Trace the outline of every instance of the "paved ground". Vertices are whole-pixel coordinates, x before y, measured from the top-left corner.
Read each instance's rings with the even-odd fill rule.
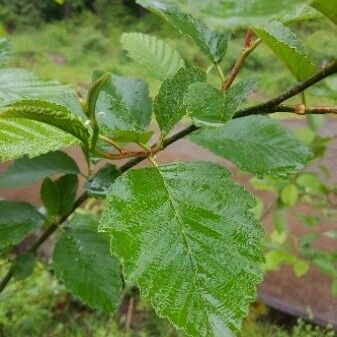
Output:
[[[318,272],[315,268],[311,268],[309,272],[305,277],[297,279],[289,268],[283,267],[279,272],[272,272],[267,275],[259,290],[259,296],[266,304],[291,314],[305,318],[313,317],[316,322],[324,325],[329,322],[333,324],[337,327],[337,298],[333,299],[330,293],[330,280]],[[158,161],[162,163],[176,161],[197,160],[211,160],[228,167],[235,173],[235,169],[233,165],[186,141],[182,140],[171,146],[162,153],[158,155]],[[19,191],[0,191],[0,197],[4,197],[15,200],[24,200],[38,205],[39,199],[39,184],[35,184]],[[337,183],[337,139],[330,147],[324,162],[329,166],[332,174],[331,182]],[[303,226],[298,222],[294,216],[289,215],[288,223],[295,233],[299,235],[305,233]],[[337,119],[329,122],[323,132],[326,135],[333,136],[337,135]],[[265,201],[266,209],[274,202],[274,196],[268,193],[257,193]],[[319,242],[320,246],[331,249],[337,249],[336,241],[326,239]],[[336,228],[337,224],[337,219],[318,227],[322,230],[329,228]],[[271,213],[264,218],[264,223],[267,233],[270,229],[271,225]],[[300,121],[290,121],[285,123],[290,127],[296,127],[301,125]],[[82,162],[81,156],[78,151],[70,150],[69,152],[75,156],[79,162]],[[244,184],[249,188],[247,182],[247,178],[235,176],[238,181]],[[308,214],[311,210],[300,204],[299,210]],[[5,169],[5,165],[1,165],[0,172]],[[315,170],[314,165],[311,169]]]

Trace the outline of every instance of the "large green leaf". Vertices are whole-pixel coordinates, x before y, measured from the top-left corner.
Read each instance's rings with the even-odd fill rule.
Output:
[[[55,127],[78,138],[83,144],[87,144],[90,136],[88,129],[79,118],[75,116],[63,106],[51,102],[35,100],[22,100],[2,108],[0,108],[0,119],[18,119],[19,121],[23,119],[29,119],[47,124]]]
[[[311,76],[318,70],[309,58],[303,44],[290,29],[278,22],[273,21],[260,27],[254,28],[254,32],[263,40],[284,63],[298,80],[303,80]]]
[[[48,152],[57,150],[63,147],[67,147],[73,145],[78,144],[79,140],[73,136],[62,131],[52,126],[32,120],[21,118],[0,119],[0,161],[6,161],[22,157],[22,156],[26,155],[31,158]]]
[[[318,10],[319,11],[327,17],[333,22],[337,25],[337,1],[335,0],[313,0],[311,4],[311,6]]]
[[[137,281],[144,297],[150,300],[158,314],[169,319],[173,324],[192,336],[231,336],[231,332],[237,332],[240,328],[241,321],[248,311],[249,302],[256,297],[256,284],[262,280],[260,265],[263,260],[260,245],[263,230],[250,211],[256,205],[253,197],[231,180],[226,169],[211,163],[194,162],[168,165],[129,171],[127,175],[119,177],[111,187],[107,202],[107,207],[102,216],[99,229],[111,235],[111,249],[121,260],[125,277],[129,281]]]
[[[190,85],[195,82],[201,82],[205,80],[205,74],[199,70],[192,68],[181,68],[172,79],[168,79],[164,81],[157,96],[156,96],[154,104],[154,112],[161,131],[165,135],[177,124],[186,113],[186,107],[183,101],[185,93]]]
[[[116,258],[110,254],[109,245],[109,240],[102,234],[97,232],[98,220],[96,216],[88,214],[77,214],[68,222],[67,226],[56,244],[53,256],[53,263],[56,274],[64,283],[66,287],[72,291],[75,296],[79,298],[85,303],[95,308],[108,312],[115,311],[121,299],[122,291],[122,282],[120,266]]]
[[[266,0],[223,0],[219,1],[207,0],[175,0],[182,6],[184,10],[201,19],[207,23],[210,27],[218,27],[231,29],[246,28],[259,24],[266,23],[272,19],[276,19],[285,22],[293,22],[316,18],[319,14],[307,5],[308,0],[280,0],[276,1]]]
[[[98,98],[96,108],[96,116],[100,124],[113,139],[127,141],[133,141],[134,138],[138,138],[140,134],[143,134],[147,129],[151,120],[152,112],[152,102],[149,96],[149,91],[147,83],[140,79],[128,78],[112,75],[111,80],[106,83],[102,89]],[[130,131],[129,136],[127,131]]]
[[[192,39],[198,48],[214,63],[220,63],[226,51],[230,35],[226,33],[213,32],[206,26],[202,22],[197,20],[190,15],[182,12],[174,2],[169,0],[137,0],[137,3],[165,19],[181,33],[186,36]]]
[[[162,40],[150,35],[139,33],[124,33],[121,38],[121,42],[123,47],[131,58],[140,64],[153,76],[158,79],[163,81],[167,78],[171,78],[179,69],[185,66],[183,59],[180,57],[179,53],[174,50],[166,43]]]
[[[70,91],[69,87],[62,85],[56,81],[44,81],[40,79],[35,75],[23,69],[12,68],[0,69],[0,107],[10,104],[19,100],[31,98],[45,99],[52,98]]]
[[[256,82],[254,79],[245,80],[230,88],[227,92],[223,92],[204,82],[193,83],[188,89],[184,97],[184,104],[186,105],[188,113],[193,117],[195,124],[199,125],[216,126],[222,125],[232,118],[237,110],[240,104],[245,101],[251,92],[256,89]]]
[[[10,245],[17,244],[22,240],[30,233],[37,228],[43,224],[44,220],[41,215],[34,207],[27,203],[14,201],[0,200],[0,249]]]
[[[17,160],[4,172],[0,176],[0,188],[16,188],[33,183],[44,178],[55,174],[78,173],[79,169],[75,161],[65,153],[60,151],[55,151],[31,159],[26,157]]]
[[[301,143],[296,138],[289,130],[283,127],[276,121],[264,116],[250,116],[242,118],[233,119],[224,126],[217,129],[202,129],[195,132],[189,137],[192,141],[204,147],[214,153],[224,158],[229,160],[245,171],[258,176],[267,175],[282,175],[293,172],[303,167],[312,157],[310,151]]]

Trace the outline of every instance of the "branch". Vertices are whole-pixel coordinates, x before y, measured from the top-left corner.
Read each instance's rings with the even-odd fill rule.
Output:
[[[285,112],[294,113],[299,115],[318,114],[337,114],[337,106],[327,106],[307,107],[302,104],[300,104],[296,106],[280,105],[279,105],[269,110],[269,113],[278,112]]]
[[[271,112],[274,108],[278,106],[282,103],[290,98],[295,96],[301,93],[308,88],[319,82],[329,76],[337,73],[337,60],[335,60],[319,72],[314,75],[306,80],[300,82],[280,95],[264,103],[241,110],[237,112],[236,117],[242,117],[251,115],[256,114],[267,114]]]
[[[316,83],[333,74],[337,73],[337,60],[336,60],[315,75],[304,81],[299,83],[279,96],[268,101],[262,104],[244,109],[238,111],[234,118],[258,114],[266,114],[278,111],[295,112],[296,107],[291,107],[280,104],[286,100],[302,92],[309,87]],[[71,210],[60,219],[57,223],[53,223],[27,251],[35,254],[41,245],[60,227],[81,204],[87,200],[88,196],[85,191],[75,202]],[[198,129],[195,125],[191,125],[174,134],[170,137],[166,138],[161,145],[155,144],[151,147],[151,154],[156,153],[166,148],[178,140]],[[130,160],[124,164],[119,168],[122,173],[126,172],[147,158],[148,153],[143,152],[144,157],[137,157]],[[336,107],[317,107],[315,108],[305,108],[303,113],[336,113]],[[0,283],[0,293],[2,292],[13,276],[13,270],[11,268]]]

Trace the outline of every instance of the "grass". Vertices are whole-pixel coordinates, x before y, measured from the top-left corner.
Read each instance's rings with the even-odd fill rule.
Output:
[[[92,310],[76,301],[54,277],[50,271],[38,263],[33,275],[24,280],[11,283],[2,295],[0,303],[0,337],[126,337],[184,337],[183,333],[177,331],[165,320],[158,318],[150,307],[145,302],[137,301],[136,309],[130,333],[125,332],[125,314],[120,314],[117,320],[116,315],[105,314]],[[315,327],[300,321],[288,330],[266,321],[255,320],[265,308],[261,306],[255,306],[245,323],[240,337],[332,337],[336,336],[332,330]],[[126,313],[126,308],[120,312]]]

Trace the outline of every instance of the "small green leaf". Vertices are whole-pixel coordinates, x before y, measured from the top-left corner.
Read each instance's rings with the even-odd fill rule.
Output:
[[[16,257],[16,258],[13,262],[12,269],[14,278],[17,280],[22,280],[26,278],[32,274],[34,270],[36,259],[34,254],[29,252],[20,255]]]
[[[85,185],[85,189],[90,197],[99,198],[106,198],[109,189],[111,185],[121,173],[116,166],[108,163],[98,170],[93,176],[89,178]]]
[[[310,227],[314,227],[318,225],[321,221],[322,220],[320,216],[315,216],[306,214],[298,213],[297,216],[303,223],[305,226]]]
[[[17,160],[5,171],[0,176],[0,188],[16,188],[33,183],[46,177],[56,174],[60,174],[71,173],[75,174],[79,172],[79,169],[75,161],[65,153],[60,151],[55,151],[31,159],[26,157]]]
[[[150,300],[159,315],[167,318],[176,326],[193,336],[229,336],[239,331],[242,319],[247,315],[249,304],[256,296],[256,285],[262,279],[261,266],[263,259],[261,251],[260,240],[263,234],[262,228],[250,210],[256,205],[253,197],[230,179],[229,173],[225,168],[211,163],[194,162],[167,165],[130,171],[116,179],[110,190],[106,207],[101,218],[99,230],[111,235],[111,250],[120,258],[126,280],[132,282],[138,281],[142,296]]]
[[[11,50],[11,46],[9,41],[8,39],[0,38],[0,65],[3,65],[7,60]]]
[[[192,68],[182,68],[176,73],[172,79],[168,79],[164,81],[157,96],[156,96],[154,104],[154,112],[161,131],[163,135],[168,134],[171,129],[179,122],[186,113],[186,107],[183,102],[184,96],[188,88],[192,83],[205,81],[205,74],[199,70]]]
[[[154,133],[152,130],[144,131],[121,130],[114,130],[109,133],[109,137],[113,140],[117,141],[118,142],[126,143],[133,142],[138,143],[138,142],[146,144],[150,139]]]
[[[188,113],[193,117],[195,124],[209,126],[220,126],[232,118],[235,114],[240,104],[244,102],[248,96],[256,87],[256,81],[251,79],[247,81],[243,81],[231,88],[225,93],[204,82],[197,82],[190,85],[184,97],[184,103],[187,107]]]
[[[149,96],[149,91],[147,83],[141,79],[127,78],[115,75],[111,75],[110,81],[106,82],[99,95],[96,107],[96,116],[100,125],[106,133],[115,140],[122,141],[123,138],[126,141],[132,140],[139,137],[143,138],[144,134],[148,132],[147,129],[151,120],[152,112],[152,102]]]
[[[55,127],[78,138],[82,143],[87,144],[90,136],[88,130],[79,118],[75,116],[63,106],[45,101],[31,100],[23,100],[0,109],[0,119],[28,119],[47,124]]]
[[[48,177],[46,178],[45,178],[42,184],[40,194],[41,200],[47,212],[48,216],[55,216],[59,214],[60,207],[61,203],[61,198],[57,184],[52,180]]]
[[[116,310],[121,299],[122,291],[122,282],[120,266],[116,258],[110,254],[109,245],[109,240],[103,235],[97,232],[98,217],[90,214],[75,214],[68,223],[61,236],[56,243],[53,255],[53,263],[56,275],[63,281],[66,287],[72,291],[72,293],[82,301],[92,307],[107,312],[111,312]]]
[[[0,203],[0,249],[12,245],[16,244],[23,240],[26,236],[44,223],[44,220],[42,216],[34,207],[27,203],[21,202],[1,200]]]
[[[138,3],[147,9],[166,20],[182,34],[192,39],[196,46],[214,63],[220,63],[225,54],[230,35],[226,33],[213,32],[200,21],[197,20],[190,15],[182,12],[179,8],[173,1],[165,0],[137,0]]]
[[[319,270],[328,275],[333,277],[337,277],[337,269],[334,265],[334,264],[328,257],[324,255],[325,256],[321,255],[323,256],[318,256],[313,259],[313,263]]]
[[[334,0],[313,0],[310,5],[319,11],[327,17],[333,22],[337,25],[337,2]]]
[[[163,41],[153,36],[140,33],[124,33],[121,37],[121,42],[124,49],[128,52],[128,56],[140,64],[154,77],[162,81],[173,76],[179,69],[185,67],[184,61],[176,51]]]
[[[281,199],[284,205],[288,207],[292,207],[293,206],[297,203],[299,195],[298,189],[296,185],[292,184],[289,184],[282,189],[281,194]]]
[[[303,276],[309,271],[310,265],[307,261],[300,259],[296,259],[294,262],[293,266],[293,270],[295,274],[298,278]]]
[[[273,214],[272,220],[275,230],[280,234],[282,234],[285,230],[286,221],[285,218],[284,210],[281,209],[277,209]]]
[[[78,144],[79,140],[71,135],[64,132],[52,126],[28,119],[11,118],[1,119],[0,117],[0,161],[6,161],[16,159],[25,156],[32,158],[48,152]]]
[[[313,157],[308,149],[295,138],[291,131],[283,127],[276,121],[264,116],[248,116],[248,117],[233,119],[220,128],[214,129],[202,129],[195,132],[189,137],[194,143],[202,146],[220,156],[231,161],[243,170],[255,175],[261,176],[265,175],[282,176],[293,172],[303,167]]]
[[[318,70],[309,58],[303,44],[290,29],[278,22],[273,21],[261,27],[254,28],[254,32],[264,41],[285,64],[295,77],[299,80],[304,80],[312,75]]]
[[[306,192],[313,193],[326,193],[328,190],[327,186],[313,173],[304,172],[306,173],[302,173],[297,177],[296,182],[299,186],[303,187]]]
[[[71,211],[74,204],[78,187],[78,176],[73,174],[66,174],[55,181],[56,184],[58,189],[59,197],[60,200],[59,215],[65,215],[67,214]]]

